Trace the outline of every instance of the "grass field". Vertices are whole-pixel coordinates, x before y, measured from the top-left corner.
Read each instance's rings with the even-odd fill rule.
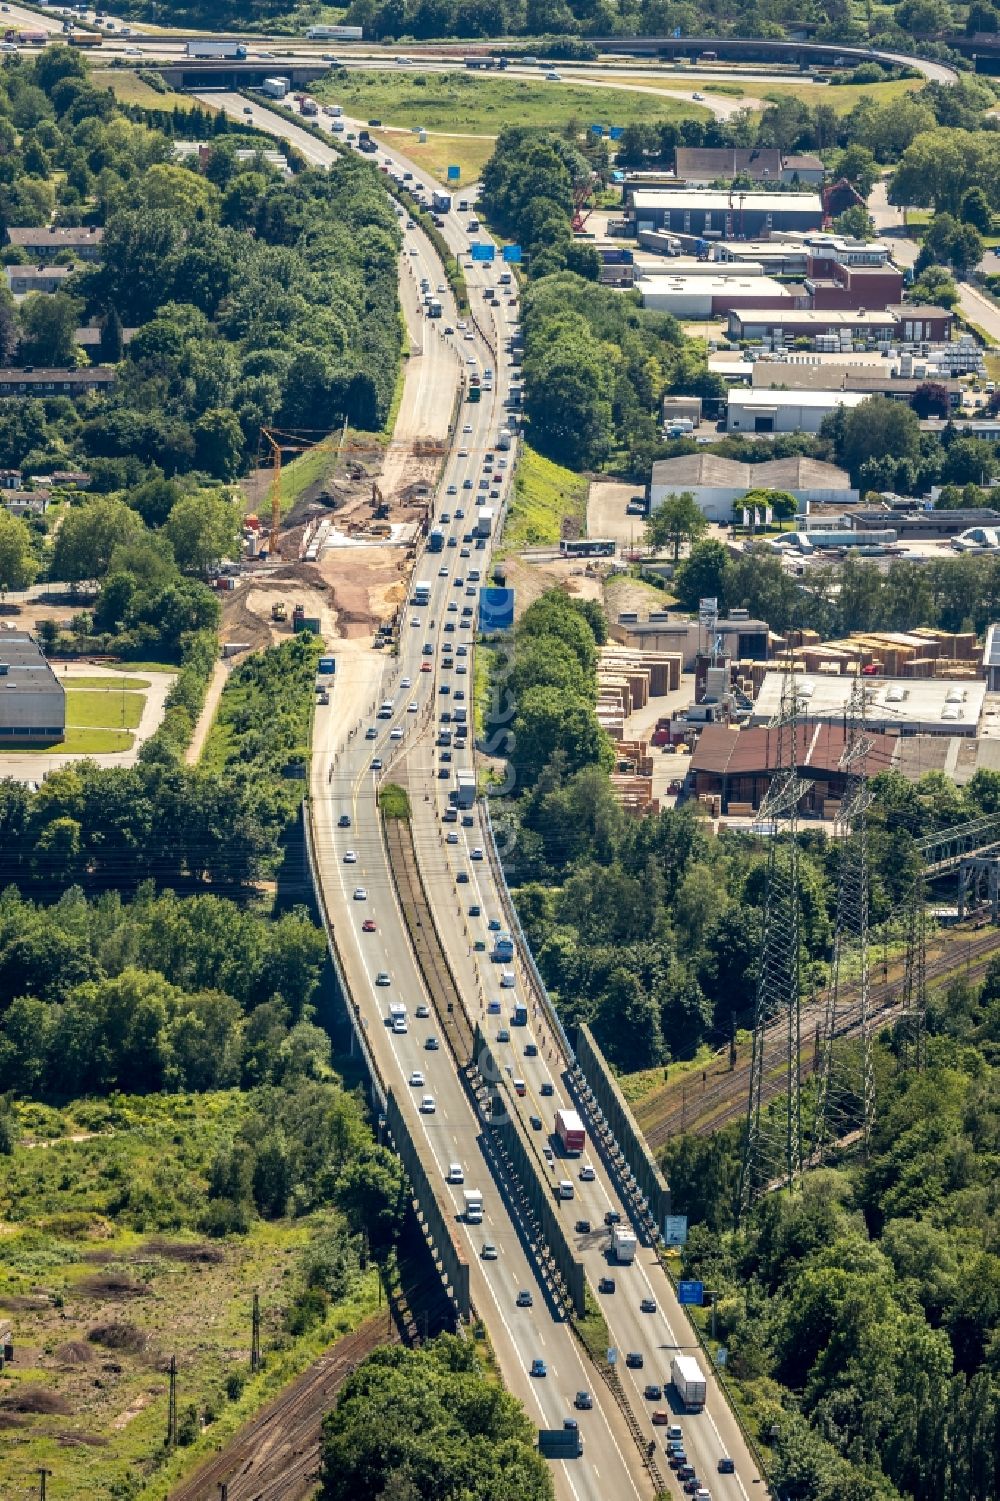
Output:
[[[116,688],[97,689],[68,687],[66,693],[66,716],[67,728],[115,729],[137,729],[141,719],[145,700],[143,694]]]
[[[378,131],[375,136],[388,147],[394,147],[420,167],[443,183],[447,182],[447,167],[456,164],[462,170],[459,186],[477,181],[494,148],[494,135],[468,136],[433,134],[422,144],[411,131]]]
[[[13,1324],[16,1358],[0,1378],[4,1457],[3,1496],[37,1496],[39,1465],[50,1469],[49,1496],[64,1501],[137,1495],[161,1501],[177,1478],[200,1461],[338,1334],[354,1327],[377,1305],[375,1272],[360,1277],[346,1300],[331,1307],[320,1325],[297,1339],[288,1334],[283,1316],[301,1281],[301,1260],[310,1240],[328,1221],[322,1216],[255,1224],[248,1235],[205,1243],[188,1230],[204,1205],[207,1165],[242,1120],[246,1098],[230,1091],[199,1096],[118,1097],[108,1102],[83,1101],[59,1111],[37,1106],[20,1108],[25,1134],[53,1144],[17,1147],[12,1156],[0,1157],[0,1316]],[[178,1411],[182,1426],[192,1406],[199,1418],[187,1427],[194,1440],[167,1459],[164,1449],[167,1398],[166,1363],[174,1353],[178,1362]],[[249,1378],[250,1299],[255,1288],[261,1298],[264,1374]],[[229,1376],[246,1376],[246,1386],[226,1388]]]
[[[790,96],[812,107],[822,103],[830,104],[840,115],[849,113],[862,98],[867,97],[879,104],[886,104],[903,95],[921,90],[925,85],[924,79],[905,79],[876,84],[857,84],[838,86],[825,86],[803,82],[793,82],[761,85],[761,91],[757,96],[771,101]]]
[[[401,76],[385,69],[362,73],[337,73],[317,83],[314,92],[321,100],[339,103],[353,116],[381,119],[383,126],[401,126],[409,130],[418,125],[447,134],[496,135],[504,123],[559,127],[571,121],[623,124],[711,116],[704,107],[685,101],[616,89],[593,88],[568,84],[555,85],[519,79],[475,79],[459,74]]]
[[[98,89],[111,88],[118,102],[127,105],[138,105],[147,109],[161,109],[171,111],[176,107],[189,112],[193,107],[193,102],[189,96],[170,90],[160,93],[130,69],[93,68],[91,74],[92,81]]]
[[[588,483],[585,478],[543,457],[525,444],[516,473],[514,495],[502,537],[502,552],[516,552],[526,546],[558,542],[561,535],[561,523],[564,516],[577,516],[582,526],[585,520]]]
[[[119,694],[124,690],[145,691],[151,686],[149,679],[128,676],[123,673],[120,677],[111,674],[107,676],[67,677],[64,681],[67,687],[87,692],[98,690],[114,690]],[[173,667],[170,671],[177,671]]]

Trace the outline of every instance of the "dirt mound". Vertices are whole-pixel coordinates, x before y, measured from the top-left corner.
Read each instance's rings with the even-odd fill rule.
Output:
[[[63,1448],[82,1447],[107,1447],[108,1439],[100,1435],[84,1433],[69,1433],[63,1432],[52,1435]]]
[[[35,1385],[24,1385],[15,1389],[0,1399],[0,1408],[7,1412],[23,1414],[48,1415],[68,1415],[72,1409],[66,1399],[54,1391]]]
[[[161,1238],[155,1237],[145,1243],[141,1251],[142,1256],[153,1255],[189,1264],[221,1264],[225,1259],[225,1252],[221,1247],[207,1243],[173,1242]]]
[[[46,1309],[50,1306],[50,1300],[45,1296],[9,1295],[0,1299],[0,1308],[8,1312],[19,1312],[38,1311]]]
[[[55,1357],[63,1366],[78,1366],[88,1364],[93,1358],[93,1352],[87,1342],[82,1340],[71,1340],[65,1342],[57,1347],[54,1352]]]
[[[122,1299],[144,1297],[148,1295],[149,1290],[145,1283],[134,1280],[123,1273],[113,1272],[106,1272],[85,1278],[78,1285],[80,1293],[84,1296],[96,1299],[106,1298],[113,1299]]]
[[[105,1348],[123,1351],[133,1354],[140,1354],[145,1347],[147,1338],[145,1332],[128,1322],[114,1322],[96,1326],[87,1331],[87,1338],[91,1343],[100,1345]]]

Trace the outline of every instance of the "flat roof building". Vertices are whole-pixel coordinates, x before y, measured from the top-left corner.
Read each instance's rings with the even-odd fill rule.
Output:
[[[728,332],[731,339],[758,339],[779,343],[791,339],[834,335],[842,341],[860,340],[876,344],[901,343],[939,343],[949,340],[953,317],[947,310],[931,306],[905,304],[891,306],[880,310],[865,308],[794,308],[767,313],[733,308],[728,315]]]
[[[825,417],[839,407],[855,407],[869,398],[865,392],[796,390],[792,391],[757,387],[732,387],[727,394],[726,431],[744,433],[769,433],[818,432]]]
[[[872,730],[905,734],[976,735],[982,714],[987,685],[981,680],[961,678],[877,678],[871,678],[866,719]],[[801,717],[810,721],[843,720],[856,679],[851,675],[818,674],[796,674],[796,693]],[[768,671],[753,706],[751,725],[766,725],[779,716],[785,672]]]
[[[791,292],[778,281],[762,275],[730,275],[678,274],[672,272],[643,276],[635,285],[641,296],[644,307],[671,314],[681,320],[705,321],[724,315],[737,303],[743,308],[780,308],[795,305]]]
[[[58,742],[65,738],[65,692],[34,638],[26,631],[0,631],[0,745]]]
[[[637,229],[662,230],[709,239],[762,238],[779,229],[819,229],[824,221],[821,198],[815,193],[731,192],[693,189],[660,189],[636,188],[628,191],[631,212]]]

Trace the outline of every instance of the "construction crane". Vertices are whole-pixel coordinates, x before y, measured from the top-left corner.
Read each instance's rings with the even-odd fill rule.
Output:
[[[574,210],[572,218],[572,229],[574,233],[581,233],[584,229],[593,210],[593,205],[588,206],[587,201],[592,195],[592,184],[588,182],[577,186],[573,189],[574,205]]]
[[[262,439],[270,448],[272,476],[269,492],[271,512],[271,524],[269,538],[269,557],[273,559],[280,556],[281,484],[282,458],[284,453],[325,452],[338,443],[342,448],[346,434],[346,422],[339,432],[326,434],[318,440],[262,426],[260,430]]]

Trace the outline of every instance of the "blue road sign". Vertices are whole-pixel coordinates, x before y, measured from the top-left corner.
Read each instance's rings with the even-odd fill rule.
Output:
[[[461,169],[459,165],[449,165],[447,169],[447,180],[451,182],[460,180],[461,173]]]
[[[502,256],[505,263],[512,264],[516,264],[521,262],[522,258],[522,254],[520,245],[514,244],[510,244],[503,247]]]
[[[604,127],[599,124],[592,124],[590,127],[590,131],[597,136],[602,137],[604,132]]]
[[[691,1280],[687,1281],[683,1280],[678,1283],[678,1300],[681,1305],[702,1306],[704,1293],[704,1285],[702,1281]]]
[[[616,141],[620,139],[623,133],[623,127],[611,126],[609,129],[608,133],[611,140]]]
[[[491,244],[485,244],[473,243],[471,246],[471,257],[474,262],[493,262],[495,254],[495,247]]]
[[[487,634],[498,631],[512,629],[514,621],[514,590],[505,588],[483,587],[479,593],[479,627],[482,633]]]

